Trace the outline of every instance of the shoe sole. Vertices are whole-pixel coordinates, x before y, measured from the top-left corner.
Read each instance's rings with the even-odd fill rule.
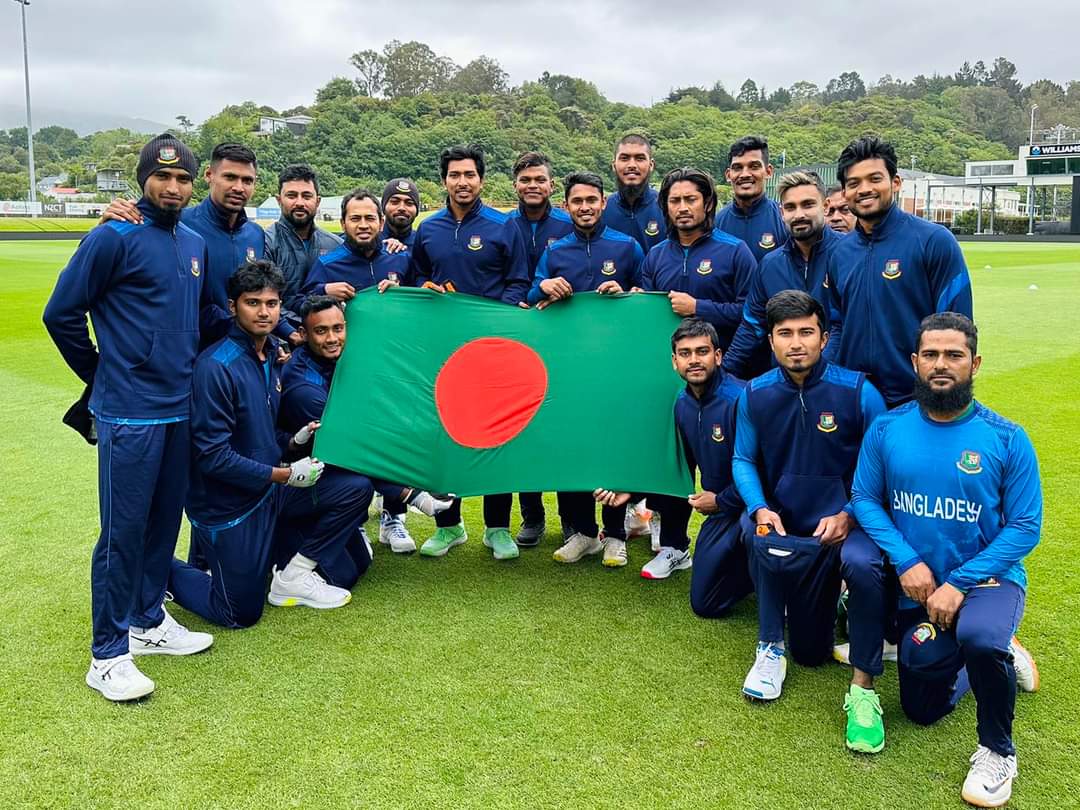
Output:
[[[754,700],[765,702],[770,702],[779,698],[780,694],[773,696],[766,696],[762,693],[753,691],[744,687],[742,690],[743,695]]]
[[[1034,658],[1019,641],[1015,636],[1012,640],[1012,646],[1018,650],[1021,654],[1025,656],[1030,665],[1032,672],[1032,689],[1027,689],[1020,688],[1024,691],[1030,693],[1038,691],[1040,683],[1040,675]]]
[[[615,568],[624,567],[628,564],[628,560],[625,559],[617,560],[606,559],[602,561],[602,566],[610,568]]]
[[[304,597],[282,597],[271,592],[268,597],[269,604],[278,607],[291,607],[302,606],[317,609],[334,609],[345,606],[351,602],[352,594],[348,593],[346,597],[338,603],[329,604],[325,603],[316,603]]]
[[[520,547],[527,548],[537,547],[540,543],[540,537],[530,539],[528,538],[524,540],[516,537],[514,542]]]
[[[170,649],[159,647],[152,647],[138,648],[131,646],[132,642],[129,639],[129,651],[131,655],[136,656],[166,655],[177,656],[193,655],[203,652],[208,649],[213,645],[213,636],[210,641],[203,646],[192,649],[182,651],[175,649]]]
[[[963,800],[974,806],[981,807],[1000,807],[1006,805],[1011,798],[1011,788],[1008,794],[1003,798],[998,800],[988,801],[978,798],[969,795],[963,788],[961,794]]]
[[[876,748],[865,743],[857,742],[853,743],[849,740],[845,740],[846,747],[853,752],[871,754],[879,753],[884,749],[885,745],[884,739]]]
[[[123,703],[137,701],[141,700],[149,696],[153,693],[155,687],[152,683],[148,690],[134,695],[116,696],[110,695],[100,684],[95,682],[88,673],[85,679],[87,686],[100,694],[105,698],[112,702]]]
[[[385,539],[380,533],[379,540],[379,544],[388,547],[394,554],[408,554],[413,553],[418,550],[414,541],[411,548],[394,548],[392,541]]]
[[[426,551],[422,545],[419,551],[420,555],[431,557],[441,557],[446,555],[451,548],[466,542],[468,536],[463,536],[452,541],[443,548],[436,551]]]
[[[685,563],[681,563],[673,567],[669,573],[663,576],[657,576],[643,569],[641,572],[641,577],[652,580],[662,580],[667,578],[676,571],[690,569],[692,566],[692,561],[688,559]]]
[[[566,564],[571,564],[579,562],[585,557],[594,555],[602,551],[602,547],[594,550],[585,550],[582,554],[575,558],[569,558],[560,556],[558,551],[553,553],[553,559],[558,562]]]

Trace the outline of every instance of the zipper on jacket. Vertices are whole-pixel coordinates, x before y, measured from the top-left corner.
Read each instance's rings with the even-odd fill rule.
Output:
[[[688,272],[688,263],[689,247],[683,247],[682,279],[683,282],[681,291],[684,292],[689,293]]]

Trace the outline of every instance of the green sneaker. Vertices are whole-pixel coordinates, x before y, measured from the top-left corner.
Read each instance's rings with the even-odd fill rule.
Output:
[[[505,560],[517,558],[519,554],[518,547],[507,528],[489,528],[484,530],[483,544],[493,550],[493,557],[497,560]]]
[[[845,698],[844,709],[847,713],[846,746],[851,750],[864,753],[876,753],[882,751],[885,743],[885,733],[879,696],[871,689],[865,689],[852,684]]]
[[[467,539],[467,535],[463,522],[450,527],[438,527],[434,535],[423,543],[419,551],[420,554],[425,556],[440,557],[446,555],[451,548],[457,545],[465,543]]]

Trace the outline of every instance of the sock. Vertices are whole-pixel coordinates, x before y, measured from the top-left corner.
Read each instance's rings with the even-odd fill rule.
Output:
[[[855,684],[851,684],[850,687],[849,692],[854,695],[863,694],[876,694],[873,688],[866,689],[868,688],[861,687]]]
[[[281,578],[288,580],[293,580],[315,569],[316,565],[315,561],[308,558],[297,552],[290,560],[286,567],[281,572]]]

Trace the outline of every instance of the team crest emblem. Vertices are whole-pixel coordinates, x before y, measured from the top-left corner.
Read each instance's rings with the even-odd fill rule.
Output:
[[[766,232],[761,235],[759,243],[760,248],[771,249],[776,245],[774,233]]]
[[[482,237],[478,235],[474,235],[469,238],[468,247],[470,250],[477,251],[483,249]]]
[[[720,442],[724,441],[724,436],[721,424],[714,424],[712,427],[712,440],[716,442]]]
[[[198,277],[201,271],[199,261],[197,258],[193,257],[191,259],[191,272],[193,276]]]
[[[956,464],[957,468],[961,471],[967,474],[976,474],[982,472],[981,457],[978,452],[969,450],[963,450],[960,459]]]
[[[699,264],[696,270],[697,273],[703,275],[707,275],[712,272],[711,259],[703,259]]]
[[[886,262],[882,275],[886,279],[891,280],[901,276],[900,261],[893,259]]]
[[[176,163],[179,159],[175,147],[166,146],[159,149],[158,160],[159,163],[168,164]]]
[[[830,412],[822,412],[819,416],[819,421],[817,426],[818,430],[827,433],[833,432],[837,429],[834,414]]]
[[[911,638],[915,644],[920,645],[927,641],[936,639],[936,629],[932,623],[925,622],[918,625],[914,631]]]
[[[252,262],[256,260],[256,256],[255,251],[253,247],[249,246],[246,250],[246,255],[247,261]]]
[[[410,192],[410,186],[408,182],[404,181],[400,181],[396,187],[398,191],[407,193]]]
[[[616,269],[613,261],[609,260],[604,260],[601,270],[602,274],[607,276],[614,275],[616,271]]]
[[[655,236],[659,234],[659,226],[656,220],[650,220],[647,224],[644,231],[646,235],[651,236]]]

